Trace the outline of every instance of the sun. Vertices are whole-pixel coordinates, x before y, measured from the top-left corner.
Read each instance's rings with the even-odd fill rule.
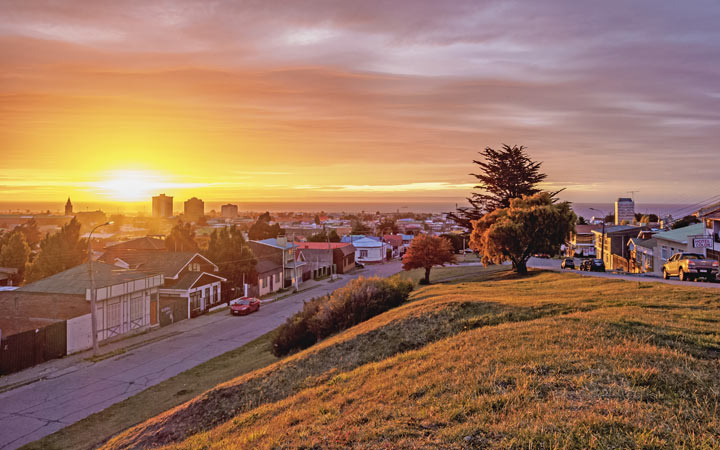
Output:
[[[116,201],[129,202],[135,202],[147,200],[153,195],[155,190],[160,189],[165,185],[161,175],[149,171],[127,170],[117,170],[108,173],[105,179],[97,183],[96,186],[101,196],[112,199]]]

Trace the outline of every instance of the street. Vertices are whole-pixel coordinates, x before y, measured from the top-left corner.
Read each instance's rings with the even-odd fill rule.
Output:
[[[234,317],[226,310],[173,324],[178,333],[166,339],[155,342],[95,363],[82,362],[53,377],[37,381],[0,394],[0,449],[7,450],[16,448],[43,437],[136,394],[143,390],[224,353],[241,346],[278,327],[289,317],[301,309],[304,301],[329,293],[359,276],[388,276],[401,271],[401,262],[395,261],[381,265],[369,265],[358,273],[344,276],[333,282],[323,281],[321,285],[273,303],[263,305],[259,311],[247,317]]]
[[[647,276],[642,276],[638,274],[631,275],[627,275],[604,272],[592,272],[576,270],[565,270],[561,269],[561,259],[548,259],[531,257],[528,263],[528,267],[540,269],[551,270],[574,273],[585,276],[614,279],[620,279],[629,281],[644,282],[653,282],[685,286],[694,286],[720,289],[720,283],[694,282],[684,282],[680,281],[676,278],[665,280],[659,277]],[[580,258],[575,258],[575,267],[579,267]]]

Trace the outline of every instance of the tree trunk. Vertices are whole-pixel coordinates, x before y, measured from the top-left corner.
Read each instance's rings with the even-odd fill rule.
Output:
[[[425,268],[425,275],[424,279],[426,284],[429,284],[430,282],[430,278],[429,280],[431,268]]]
[[[515,269],[517,273],[521,275],[525,275],[528,273],[526,264],[528,260],[521,260],[523,261],[518,261],[517,260]]]

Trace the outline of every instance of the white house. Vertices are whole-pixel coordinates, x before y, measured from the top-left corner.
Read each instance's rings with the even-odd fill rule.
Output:
[[[356,252],[356,261],[362,263],[377,263],[385,261],[387,249],[393,249],[387,243],[364,237],[357,239],[353,239],[351,243],[355,246]]]

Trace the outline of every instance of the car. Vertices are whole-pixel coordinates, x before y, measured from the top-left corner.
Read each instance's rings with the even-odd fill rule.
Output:
[[[232,315],[247,315],[251,313],[259,310],[260,306],[260,300],[256,298],[250,297],[241,297],[230,302],[230,311]]]
[[[589,271],[592,263],[592,260],[590,259],[584,259],[580,264],[579,269],[582,271]]]
[[[575,269],[574,259],[572,258],[564,258],[561,264],[561,268],[564,269]]]
[[[592,259],[590,264],[589,265],[589,270],[592,271],[605,272],[605,265],[602,259],[599,259],[595,258],[597,259]]]
[[[719,269],[719,261],[709,259],[699,253],[681,252],[673,255],[663,266],[662,272],[664,280],[672,276],[677,276],[680,281],[691,281],[695,279],[702,278],[711,282],[717,278]]]

